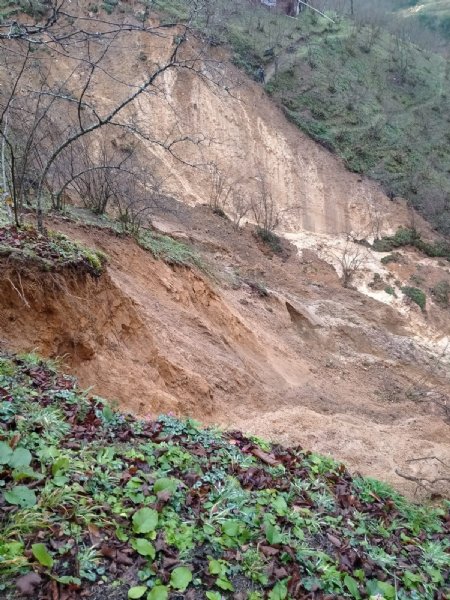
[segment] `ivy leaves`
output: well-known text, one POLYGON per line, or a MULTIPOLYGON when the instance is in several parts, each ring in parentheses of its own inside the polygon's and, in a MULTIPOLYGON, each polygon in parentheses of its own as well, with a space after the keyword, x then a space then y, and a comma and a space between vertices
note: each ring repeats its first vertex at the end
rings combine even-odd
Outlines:
POLYGON ((148 533, 153 531, 156 529, 158 522, 158 514, 156 510, 150 508, 144 507, 139 510, 134 514, 132 519, 133 525, 133 531, 136 533, 148 533))

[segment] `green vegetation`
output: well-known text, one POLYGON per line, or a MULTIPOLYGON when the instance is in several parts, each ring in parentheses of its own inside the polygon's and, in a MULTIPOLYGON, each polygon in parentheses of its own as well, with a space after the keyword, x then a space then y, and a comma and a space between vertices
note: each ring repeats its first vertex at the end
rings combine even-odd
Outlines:
POLYGON ((446 280, 442 280, 437 283, 431 290, 434 299, 437 303, 446 308, 450 305, 450 281, 446 280))
POLYGON ((440 34, 445 37, 450 39, 450 0, 410 0, 407 2, 401 2, 401 4, 407 4, 409 8, 416 8, 416 10, 405 11, 407 17, 418 20, 421 24, 440 34))
POLYGON ((48 12, 48 5, 42 0, 0 0, 0 23, 21 13, 24 13, 36 19, 42 18, 48 12))
POLYGON ((99 276, 102 272, 106 261, 106 256, 100 252, 89 249, 69 239, 61 233, 50 231, 45 235, 40 234, 34 227, 26 226, 19 229, 13 226, 0 227, 0 257, 6 257, 17 263, 31 263, 46 271, 51 271, 63 268, 73 268, 85 270, 95 276, 99 276))
POLYGON ((409 286, 405 286, 401 288, 404 295, 419 306, 423 312, 425 310, 426 302, 426 295, 421 289, 414 287, 409 286))
POLYGON ((270 230, 259 227, 257 227, 255 231, 255 235, 257 239, 259 239, 271 249, 273 253, 277 254, 281 254, 283 250, 280 237, 270 230))
POLYGON ((203 271, 206 271, 206 266, 199 254, 190 246, 175 239, 169 236, 158 234, 146 229, 141 229, 136 239, 138 244, 143 248, 151 252, 155 258, 159 258, 171 265, 196 267, 203 271))
POLYGON ((386 286, 384 289, 384 291, 388 294, 393 296, 396 297, 395 289, 391 286, 386 286))
POLYGON ((59 587, 83 592, 83 597, 100 597, 157 599, 197 597, 220 600, 239 592, 249 600, 300 598, 314 590, 314 597, 366 598, 370 596, 402 600, 444 598, 447 594, 450 571, 449 503, 436 507, 412 505, 385 485, 369 479, 351 476, 344 466, 299 448, 285 448, 234 432, 224 433, 167 416, 141 420, 113 411, 103 399, 81 392, 73 378, 60 374, 53 363, 42 363, 36 355, 16 357, 0 354, 0 587, 3 598, 16 599, 23 591, 34 597, 59 587))
MULTIPOLYGON (((450 243, 440 240, 433 242, 428 242, 422 239, 420 234, 417 230, 400 227, 393 236, 385 236, 374 241, 373 246, 373 250, 380 252, 389 252, 396 248, 407 246, 411 246, 422 252, 427 256, 435 258, 444 258, 450 261, 450 243)), ((388 256, 383 258, 381 262, 392 262, 392 258, 388 260, 388 256)), ((394 253, 389 257, 394 257, 398 258, 398 253, 394 253)))
POLYGON ((389 264, 390 263, 397 263, 401 262, 401 256, 398 252, 394 252, 390 254, 381 258, 381 263, 385 265, 389 264))

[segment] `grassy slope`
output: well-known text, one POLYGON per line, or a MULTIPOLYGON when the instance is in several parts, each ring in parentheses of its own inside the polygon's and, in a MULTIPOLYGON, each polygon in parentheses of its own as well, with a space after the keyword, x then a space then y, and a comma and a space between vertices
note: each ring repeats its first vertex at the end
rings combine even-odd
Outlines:
POLYGON ((36 266, 42 270, 48 271, 66 269, 84 270, 95 276, 99 276, 103 269, 106 258, 102 253, 88 249, 70 240, 62 234, 50 231, 46 236, 39 234, 37 230, 31 226, 26 226, 21 229, 11 226, 0 227, 0 258, 8 258, 7 266, 13 269, 21 265, 36 266))
POLYGON ((389 600, 444 598, 450 570, 449 510, 413 506, 379 482, 351 476, 342 465, 298 448, 288 449, 271 445, 235 432, 226 434, 166 416, 155 420, 140 420, 113 411, 103 400, 81 392, 72 378, 60 374, 52 363, 43 363, 35 356, 16 357, 0 354, 0 516, 0 581, 6 598, 15 598, 18 589, 34 587, 34 599, 44 595, 55 582, 69 590, 85 590, 90 598, 125 598, 133 587, 130 597, 227 599, 240 590, 242 598, 302 598, 315 589, 315 598, 355 598, 375 596, 389 600))
POLYGON ((450 39, 450 0, 394 0, 394 8, 399 8, 404 10, 404 16, 414 19, 418 19, 422 24, 450 39))
MULTIPOLYGON (((208 25, 202 16, 194 23, 214 40, 231 43, 235 62, 255 74, 258 64, 268 64, 272 59, 268 50, 272 48, 279 59, 279 72, 267 86, 268 91, 282 103, 289 118, 314 138, 342 156, 350 169, 370 176, 381 182, 388 192, 406 197, 446 234, 450 233, 449 176, 450 152, 450 84, 448 64, 442 57, 396 39, 376 28, 357 26, 344 18, 333 24, 309 12, 303 13, 298 20, 270 13, 262 7, 251 7, 245 2, 228 5, 218 1, 208 25)), ((186 0, 156 0, 161 11, 179 18, 186 15, 186 0)))

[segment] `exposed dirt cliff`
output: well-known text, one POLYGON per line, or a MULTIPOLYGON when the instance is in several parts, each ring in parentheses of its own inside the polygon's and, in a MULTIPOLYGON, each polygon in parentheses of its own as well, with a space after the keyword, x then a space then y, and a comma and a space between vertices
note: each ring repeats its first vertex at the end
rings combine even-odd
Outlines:
MULTIPOLYGON (((20 286, 3 279, 0 310, 2 338, 8 347, 18 350, 38 349, 48 356, 62 356, 86 386, 94 385, 95 392, 117 400, 121 406, 144 416, 166 411, 195 417, 204 422, 239 428, 285 442, 298 443, 346 461, 354 469, 391 482, 409 493, 416 487, 396 476, 395 469, 415 474, 419 468, 435 475, 441 473, 439 461, 408 463, 410 459, 435 456, 444 461, 450 460, 448 397, 450 387, 446 367, 422 340, 415 338, 410 318, 389 305, 342 287, 333 268, 308 251, 299 256, 291 246, 282 257, 264 254, 249 229, 237 233, 229 222, 203 208, 192 209, 180 204, 177 216, 159 225, 198 244, 212 275, 208 276, 184 267, 173 267, 156 260, 133 242, 100 230, 58 221, 50 224, 72 237, 103 251, 109 256, 108 272, 97 281, 88 276, 60 281, 53 275, 21 275, 20 286)), ((437 311, 448 325, 448 314, 433 307, 427 318, 431 324, 437 311)), ((411 308, 421 320, 420 310, 411 308)))

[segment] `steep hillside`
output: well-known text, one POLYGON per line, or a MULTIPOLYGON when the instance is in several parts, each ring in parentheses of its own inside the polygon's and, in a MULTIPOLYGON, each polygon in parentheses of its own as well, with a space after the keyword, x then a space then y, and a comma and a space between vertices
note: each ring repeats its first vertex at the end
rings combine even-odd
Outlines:
POLYGON ((449 39, 450 39, 450 4, 449 0, 398 0, 397 4, 402 11, 402 16, 408 19, 415 20, 425 26, 449 39))
MULTIPOLYGON (((355 20, 329 12, 333 20, 323 18, 310 11, 301 12, 297 19, 268 11, 266 7, 243 2, 230 5, 215 4, 210 13, 194 13, 193 21, 215 42, 231 43, 234 53, 234 61, 256 77, 260 65, 264 65, 267 91, 282 105, 287 117, 313 138, 343 158, 347 167, 353 171, 367 175, 380 182, 388 194, 405 197, 445 234, 450 232, 448 198, 450 191, 450 178, 448 173, 450 124, 448 120, 450 93, 448 62, 445 57, 415 44, 416 32, 400 22, 390 33, 385 9, 375 16, 357 4, 355 20)), ((158 4, 167 14, 188 17, 190 4, 179 0, 159 0, 158 4)))

